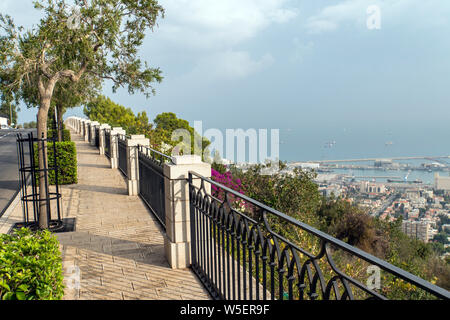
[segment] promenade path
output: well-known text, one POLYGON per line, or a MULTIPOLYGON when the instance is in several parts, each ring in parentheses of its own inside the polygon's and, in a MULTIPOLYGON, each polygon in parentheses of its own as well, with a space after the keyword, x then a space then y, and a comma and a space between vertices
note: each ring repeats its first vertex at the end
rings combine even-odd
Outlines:
MULTIPOLYGON (((64 278, 66 286, 64 300, 71 300, 198 300, 210 299, 209 295, 195 275, 190 269, 172 270, 164 257, 164 231, 139 197, 128 197, 125 179, 117 169, 111 169, 108 158, 99 155, 98 150, 82 140, 80 136, 72 132, 72 140, 76 143, 78 163, 78 185, 62 186, 63 202, 63 218, 76 218, 76 232, 57 234, 63 258, 64 278), (79 270, 80 280, 77 284, 77 271, 79 270)), ((20 221, 21 208, 18 204, 16 209, 0 223, 0 232, 5 232, 9 224, 20 221)))

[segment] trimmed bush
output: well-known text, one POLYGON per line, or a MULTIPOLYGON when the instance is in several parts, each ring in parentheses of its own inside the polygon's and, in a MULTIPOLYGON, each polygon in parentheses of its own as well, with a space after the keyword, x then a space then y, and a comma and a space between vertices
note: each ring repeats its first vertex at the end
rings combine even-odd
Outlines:
MULTIPOLYGON (((77 158, 76 147, 74 142, 56 142, 57 159, 58 171, 58 181, 59 185, 75 184, 78 182, 77 177, 77 158)), ((53 158, 53 143, 49 141, 48 146, 48 157, 49 167, 54 167, 53 158)), ((52 169, 49 173, 49 183, 54 186, 55 183, 55 174, 52 169)), ((38 164, 38 157, 37 144, 35 147, 35 160, 38 164)))
POLYGON ((64 294, 63 276, 62 267, 62 261, 58 239, 48 231, 41 231, 34 233, 28 229, 24 228, 16 231, 13 235, 0 235, 0 298, 3 300, 61 300, 64 294))
MULTIPOLYGON (((64 129, 63 132, 63 141, 66 142, 70 142, 71 140, 70 130, 64 129)), ((52 129, 48 129, 47 134, 47 138, 52 140, 55 135, 57 139, 57 133, 52 129)))

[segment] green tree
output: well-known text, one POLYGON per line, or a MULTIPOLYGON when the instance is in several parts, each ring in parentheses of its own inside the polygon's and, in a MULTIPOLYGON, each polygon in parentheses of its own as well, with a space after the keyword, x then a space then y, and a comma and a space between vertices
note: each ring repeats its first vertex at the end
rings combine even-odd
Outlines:
POLYGON ((140 113, 136 116, 130 108, 127 108, 114 102, 107 97, 101 95, 87 103, 84 109, 84 113, 90 120, 108 124, 114 127, 121 127, 126 130, 130 134, 142 134, 149 135, 149 133, 152 128, 147 115, 145 111, 140 113))
MULTIPOLYGON (((154 120, 155 128, 152 134, 153 145, 157 148, 167 153, 172 152, 179 154, 183 153, 196 154, 201 156, 205 155, 209 155, 208 147, 211 143, 208 139, 204 138, 191 127, 188 121, 179 118, 173 113, 163 113, 158 115, 154 120), (166 151, 162 146, 167 146, 166 151), (174 149, 178 146, 178 150, 174 149)), ((208 157, 205 161, 210 160, 208 157)))
POLYGON ((449 240, 448 242, 448 238, 450 235, 445 232, 441 232, 441 233, 436 234, 433 239, 435 241, 444 244, 449 244, 450 242, 449 240))
MULTIPOLYGON (((0 75, 2 92, 11 92, 17 101, 25 98, 27 89, 34 86, 38 89, 39 104, 38 115, 38 136, 46 138, 48 113, 50 108, 56 85, 64 79, 76 83, 88 75, 95 77, 100 80, 112 80, 114 92, 120 87, 127 87, 130 94, 140 91, 148 97, 155 92, 151 82, 162 80, 160 69, 147 67, 137 56, 138 49, 142 44, 147 30, 153 29, 157 19, 165 12, 156 0, 140 0, 136 1, 124 0, 75 0, 75 4, 80 6, 80 12, 67 10, 67 3, 63 0, 34 0, 35 8, 43 10, 44 16, 33 29, 25 31, 21 27, 17 27, 10 16, 0 15, 0 29, 4 29, 0 39, 0 75)), ((47 229, 46 202, 40 201, 40 228, 47 229)), ((46 145, 39 149, 39 169, 47 169, 43 156, 46 152, 46 145)), ((45 198, 45 178, 43 170, 40 176, 40 199, 45 198)))

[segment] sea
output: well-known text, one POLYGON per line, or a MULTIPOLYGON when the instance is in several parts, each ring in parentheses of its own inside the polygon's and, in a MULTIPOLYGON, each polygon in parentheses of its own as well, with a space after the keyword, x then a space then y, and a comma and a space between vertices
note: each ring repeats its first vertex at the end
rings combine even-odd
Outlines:
MULTIPOLYGON (((400 157, 427 157, 431 159, 399 160, 394 162, 409 164, 414 167, 435 162, 433 157, 450 156, 450 140, 444 132, 434 132, 410 129, 409 131, 397 132, 382 131, 378 132, 361 130, 357 131, 344 128, 338 132, 318 132, 311 134, 302 134, 301 130, 280 130, 280 159, 289 162, 299 162, 333 160, 362 159, 370 158, 385 159, 400 157)), ((388 176, 404 180, 407 176, 407 181, 420 180, 425 184, 433 184, 435 172, 422 171, 386 170, 356 170, 336 169, 333 173, 352 175, 358 180, 358 176, 388 176)), ((356 164, 373 165, 373 162, 348 162, 344 164, 356 164)), ((448 159, 436 159, 450 167, 450 158, 448 159)), ((440 171, 439 176, 449 176, 449 171, 440 171)), ((375 181, 386 181, 386 178, 379 178, 375 181)))

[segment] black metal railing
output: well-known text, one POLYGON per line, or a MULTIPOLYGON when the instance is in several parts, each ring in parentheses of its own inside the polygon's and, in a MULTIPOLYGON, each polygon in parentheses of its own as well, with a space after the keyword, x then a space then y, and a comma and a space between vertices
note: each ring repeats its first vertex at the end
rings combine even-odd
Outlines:
POLYGON ((163 163, 173 163, 172 158, 148 147, 138 146, 139 168, 139 195, 162 225, 165 228, 166 221, 165 216, 165 187, 164 183, 165 177, 163 167, 163 163))
POLYGON ((92 139, 91 134, 92 136, 91 131, 91 125, 89 122, 88 126, 87 130, 88 128, 88 142, 91 142, 91 137, 92 139))
POLYGON ((107 158, 111 158, 111 135, 109 130, 105 130, 104 139, 104 149, 105 155, 107 158))
POLYGON ((283 300, 324 299, 348 300, 361 299, 450 299, 450 292, 401 269, 276 210, 200 175, 190 171, 189 178, 192 267, 214 299, 260 300, 275 299, 283 300), (214 190, 214 197, 209 190, 211 186, 214 190))
POLYGON ((121 172, 127 177, 127 146, 126 139, 127 139, 126 135, 118 135, 118 162, 118 167, 121 172))
POLYGON ((95 130, 95 145, 98 149, 100 145, 100 131, 99 127, 96 127, 95 130))

